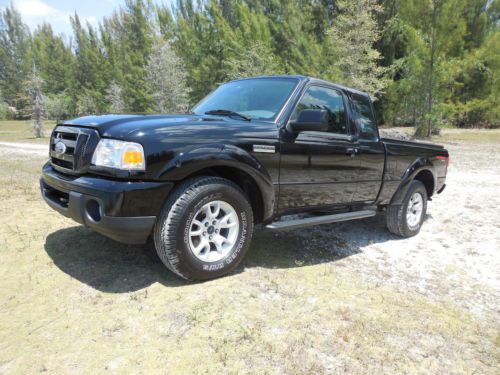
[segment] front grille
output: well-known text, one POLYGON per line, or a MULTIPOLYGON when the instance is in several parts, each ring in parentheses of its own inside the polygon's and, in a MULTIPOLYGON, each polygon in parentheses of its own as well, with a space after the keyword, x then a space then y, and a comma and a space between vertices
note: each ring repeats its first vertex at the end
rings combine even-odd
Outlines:
POLYGON ((67 126, 57 126, 52 133, 50 145, 50 153, 51 163, 54 168, 62 173, 75 174, 83 174, 87 172, 90 165, 93 152, 99 140, 99 133, 95 130, 86 128, 67 126))

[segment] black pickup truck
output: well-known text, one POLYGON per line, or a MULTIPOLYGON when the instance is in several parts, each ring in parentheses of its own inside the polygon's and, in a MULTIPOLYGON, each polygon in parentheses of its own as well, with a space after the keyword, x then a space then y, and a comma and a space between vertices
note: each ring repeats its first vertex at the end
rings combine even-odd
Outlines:
POLYGON ((127 243, 143 243, 152 238, 160 258, 169 269, 185 279, 201 280, 217 277, 234 270, 248 249, 251 241, 254 225, 259 224, 271 230, 281 230, 369 217, 384 210, 389 231, 399 236, 408 237, 417 234, 425 218, 427 201, 444 189, 449 157, 447 151, 441 146, 380 138, 369 94, 306 76, 273 76, 243 79, 223 84, 198 103, 189 114, 169 115, 109 115, 81 117, 56 126, 50 140, 50 159, 44 166, 40 183, 43 198, 56 211, 110 238, 127 243))

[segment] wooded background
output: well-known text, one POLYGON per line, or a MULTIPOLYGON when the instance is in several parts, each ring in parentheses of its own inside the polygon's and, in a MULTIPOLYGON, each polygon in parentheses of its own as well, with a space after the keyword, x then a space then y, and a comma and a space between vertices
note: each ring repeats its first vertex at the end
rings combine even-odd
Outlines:
POLYGON ((500 0, 227 0, 196 1, 180 0, 173 6, 157 5, 148 0, 128 0, 114 14, 102 20, 97 27, 82 23, 77 13, 71 17, 73 35, 55 35, 49 23, 30 31, 13 5, 4 8, 0 16, 0 118, 23 119, 39 116, 58 120, 86 114, 109 112, 183 112, 220 84, 233 78, 269 74, 305 74, 350 86, 372 93, 380 122, 387 125, 413 125, 421 135, 428 135, 432 126, 485 127, 500 126, 500 0))

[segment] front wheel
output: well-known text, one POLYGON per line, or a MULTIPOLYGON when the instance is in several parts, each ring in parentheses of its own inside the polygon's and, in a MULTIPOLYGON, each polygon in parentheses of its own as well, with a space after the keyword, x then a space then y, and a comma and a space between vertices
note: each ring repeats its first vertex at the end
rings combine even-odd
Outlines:
POLYGON ((386 214, 387 226, 390 232, 402 237, 410 237, 416 235, 420 230, 422 224, 425 218, 427 206, 427 192, 425 187, 422 182, 416 180, 412 181, 401 205, 388 205, 386 214))
POLYGON ((251 207, 246 197, 239 187, 230 181, 216 177, 199 177, 185 181, 180 184, 171 195, 163 207, 155 226, 154 237, 155 247, 162 262, 172 271, 183 278, 191 280, 205 280, 215 278, 233 271, 238 265, 244 256, 250 244, 253 230, 253 215, 251 207))

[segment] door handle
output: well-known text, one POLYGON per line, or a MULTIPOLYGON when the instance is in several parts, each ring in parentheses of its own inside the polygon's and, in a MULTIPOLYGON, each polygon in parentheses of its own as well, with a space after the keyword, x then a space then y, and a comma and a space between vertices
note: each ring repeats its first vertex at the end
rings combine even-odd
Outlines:
POLYGON ((348 155, 352 157, 355 157, 358 152, 358 149, 356 148, 347 148, 346 151, 346 155, 348 155))

